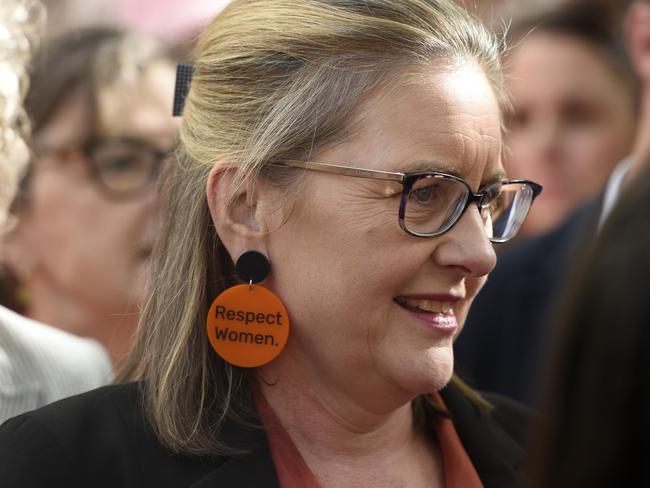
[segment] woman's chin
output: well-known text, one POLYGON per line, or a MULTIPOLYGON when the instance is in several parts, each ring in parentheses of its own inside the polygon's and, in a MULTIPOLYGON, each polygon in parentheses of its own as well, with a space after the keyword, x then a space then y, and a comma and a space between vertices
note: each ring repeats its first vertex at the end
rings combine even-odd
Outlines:
POLYGON ((413 360, 403 366, 398 379, 404 390, 411 392, 415 396, 422 394, 427 394, 441 389, 449 383, 453 374, 454 361, 452 349, 450 347, 448 351, 443 348, 430 353, 427 357, 420 360, 413 360))

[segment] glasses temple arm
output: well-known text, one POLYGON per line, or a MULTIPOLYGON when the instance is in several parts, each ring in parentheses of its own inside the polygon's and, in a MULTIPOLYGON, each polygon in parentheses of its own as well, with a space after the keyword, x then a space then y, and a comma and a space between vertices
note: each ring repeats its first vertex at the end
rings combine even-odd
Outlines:
POLYGON ((296 160, 283 160, 273 164, 284 166, 296 167, 330 173, 356 177, 394 181, 403 183, 406 177, 404 173, 374 170, 324 163, 296 160))

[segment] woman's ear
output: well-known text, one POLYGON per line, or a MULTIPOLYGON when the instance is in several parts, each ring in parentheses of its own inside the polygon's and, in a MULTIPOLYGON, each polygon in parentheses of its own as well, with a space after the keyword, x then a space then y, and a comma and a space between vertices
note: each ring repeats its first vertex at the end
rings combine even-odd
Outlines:
POLYGON ((208 176, 206 187, 207 200, 213 224, 220 240, 226 248, 232 259, 236 262, 240 255, 249 250, 256 250, 267 255, 265 239, 268 230, 261 220, 258 204, 260 194, 254 181, 232 194, 237 170, 226 163, 220 162, 215 164, 208 176))

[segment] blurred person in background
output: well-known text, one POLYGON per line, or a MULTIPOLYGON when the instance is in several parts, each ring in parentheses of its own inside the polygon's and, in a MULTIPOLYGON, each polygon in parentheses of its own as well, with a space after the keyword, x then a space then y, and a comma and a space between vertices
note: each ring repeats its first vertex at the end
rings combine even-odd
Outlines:
POLYGON ((636 80, 628 62, 622 43, 618 41, 605 9, 585 2, 562 9, 516 26, 507 64, 507 78, 513 101, 513 109, 507 128, 505 165, 512 178, 527 175, 544 185, 544 191, 522 229, 522 236, 531 236, 552 230, 565 221, 576 207, 593 198, 600 192, 613 168, 630 153, 635 132, 637 98, 636 80))
MULTIPOLYGON (((552 316, 552 307, 563 292, 567 275, 571 270, 585 243, 592 241, 613 204, 626 172, 631 181, 645 164, 645 154, 650 154, 650 49, 650 4, 638 1, 628 12, 625 24, 625 43, 630 62, 637 79, 637 92, 635 110, 638 115, 636 134, 628 157, 610 162, 615 169, 599 190, 601 195, 576 209, 567 220, 553 231, 516 243, 500 252, 497 265, 486 285, 478 296, 467 320, 469 327, 456 343, 457 365, 464 377, 478 387, 508 395, 530 404, 535 404, 539 399, 539 369, 547 362, 548 346, 548 324, 552 316)), ((631 96, 629 91, 623 91, 618 94, 622 107, 629 103, 631 96)))
MULTIPOLYGON (((65 397, 91 389, 108 382, 110 374, 110 362, 102 347, 94 341, 79 338, 20 316, 5 308, 0 306, 0 421, 65 397)), ((38 2, 18 0, 4 0, 0 5, 0 222, 2 232, 6 231, 10 220, 7 210, 21 173, 25 168, 29 155, 26 139, 28 135, 28 125, 22 106, 22 95, 28 82, 25 67, 38 36, 42 23, 43 10, 38 2)))
POLYGON ((44 46, 35 61, 31 84, 25 103, 33 128, 33 163, 22 183, 12 208, 19 221, 5 241, 5 265, 18 281, 16 303, 25 315, 81 336, 95 338, 105 346, 116 364, 127 350, 137 324, 139 311, 145 295, 150 254, 157 231, 156 184, 160 169, 176 138, 178 122, 172 118, 174 67, 158 43, 108 27, 70 32, 44 46))
POLYGON ((537 441, 537 451, 533 459, 535 488, 565 488, 646 487, 650 486, 650 466, 647 461, 650 450, 650 230, 650 164, 646 164, 646 170, 630 186, 605 224, 599 237, 572 284, 561 318, 556 325, 558 336, 557 347, 537 441))

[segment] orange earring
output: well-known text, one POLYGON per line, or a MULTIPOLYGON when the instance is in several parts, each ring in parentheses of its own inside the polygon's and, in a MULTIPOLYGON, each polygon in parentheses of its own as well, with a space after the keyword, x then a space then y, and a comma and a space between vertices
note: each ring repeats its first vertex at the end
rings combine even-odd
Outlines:
POLYGON ((248 284, 236 285, 222 292, 213 302, 208 312, 207 321, 207 332, 210 343, 217 354, 226 362, 241 367, 250 368, 264 365, 273 360, 285 347, 289 334, 290 322, 287 310, 283 303, 271 290, 255 284, 262 282, 268 274, 270 266, 266 256, 256 251, 248 251, 240 256, 236 264, 237 275, 248 284))

